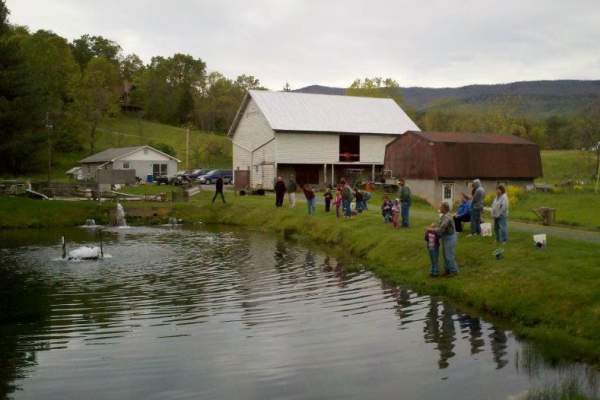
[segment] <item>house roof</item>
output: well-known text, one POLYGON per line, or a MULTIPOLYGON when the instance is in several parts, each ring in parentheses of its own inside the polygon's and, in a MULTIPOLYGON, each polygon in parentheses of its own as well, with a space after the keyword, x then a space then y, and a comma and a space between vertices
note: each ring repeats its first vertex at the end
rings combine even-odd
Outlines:
POLYGON ((525 139, 510 135, 445 132, 420 132, 410 131, 386 145, 386 150, 384 168, 391 170, 394 175, 412 179, 471 179, 475 178, 490 179, 533 179, 543 175, 539 145, 525 139))
POLYGON ((80 160, 80 163, 100 163, 111 162, 118 159, 133 153, 139 150, 146 148, 168 157, 179 162, 181 161, 170 155, 160 151, 150 146, 146 145, 129 147, 114 148, 110 148, 80 160))
POLYGON ((228 133, 232 135, 250 98, 254 100, 264 115, 273 130, 281 132, 322 132, 386 134, 399 135, 408 130, 419 131, 418 127, 398 105, 393 99, 303 93, 250 90, 247 95, 228 133))

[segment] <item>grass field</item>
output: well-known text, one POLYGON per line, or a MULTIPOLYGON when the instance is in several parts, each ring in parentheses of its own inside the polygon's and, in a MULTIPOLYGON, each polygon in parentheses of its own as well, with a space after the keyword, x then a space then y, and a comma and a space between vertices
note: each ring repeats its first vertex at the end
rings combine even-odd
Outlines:
MULTIPOLYGON (((333 214, 325 214, 320 203, 317 216, 308 217, 303 203, 299 203, 297 209, 274 209, 273 197, 236 196, 227 192, 227 204, 209 205, 210 193, 206 191, 195 197, 190 203, 175 203, 169 214, 190 223, 198 222, 228 224, 281 234, 286 237, 320 242, 334 253, 342 252, 357 257, 382 278, 397 284, 407 284, 420 292, 446 296, 468 308, 512 323, 512 328, 520 335, 533 339, 548 356, 578 358, 600 362, 600 270, 598 263, 600 248, 593 244, 551 237, 551 245, 543 251, 533 248, 529 234, 511 232, 511 240, 505 250, 505 258, 497 261, 492 254, 496 247, 491 238, 460 238, 457 252, 461 273, 457 278, 450 279, 444 278, 432 279, 428 277, 428 262, 423 240, 423 230, 432 220, 428 218, 413 218, 411 229, 395 230, 382 223, 377 207, 351 220, 337 220, 333 214)), ((24 226, 58 226, 79 225, 87 218, 94 218, 100 223, 106 223, 106 210, 115 206, 111 203, 100 204, 93 202, 39 202, 28 200, 0 198, 0 220, 4 228, 24 226)), ((152 206, 144 203, 125 203, 126 210, 152 206)), ((166 202, 162 207, 172 207, 166 202)))
MULTIPOLYGON (((96 150, 100 151, 112 147, 121 147, 162 143, 170 145, 175 149, 177 158, 181 159, 180 169, 186 169, 185 163, 186 159, 186 130, 182 128, 148 121, 128 116, 118 116, 120 117, 105 120, 100 126, 97 133, 96 150)), ((193 129, 190 133, 190 169, 199 168, 231 168, 231 142, 225 135, 205 132, 193 129)), ((78 161, 89 155, 89 144, 85 142, 83 151, 76 153, 54 155, 51 179, 55 181, 67 181, 66 170, 78 165, 78 161)), ((20 179, 30 179, 37 181, 47 179, 47 170, 26 176, 18 177, 20 179)), ((81 138, 85 141, 86 137, 84 133, 81 138)), ((15 177, 5 177, 11 179, 15 177)))
POLYGON ((564 181, 571 180, 582 180, 589 184, 592 183, 595 175, 596 157, 595 153, 575 150, 546 150, 541 152, 544 177, 537 181, 553 184, 558 184, 564 181))

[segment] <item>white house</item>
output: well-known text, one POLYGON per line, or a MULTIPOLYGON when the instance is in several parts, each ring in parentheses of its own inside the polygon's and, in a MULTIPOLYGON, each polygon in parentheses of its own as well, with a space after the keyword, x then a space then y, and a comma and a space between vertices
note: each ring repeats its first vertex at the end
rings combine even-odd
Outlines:
POLYGON ((404 132, 419 129, 393 99, 251 90, 245 97, 229 131, 233 144, 233 159, 234 179, 248 179, 248 187, 272 189, 276 176, 294 176, 299 184, 307 183, 320 185, 337 182, 341 177, 353 179, 360 175, 374 178, 382 170, 386 145, 404 132))
POLYGON ((101 169, 126 170, 130 169, 135 170, 135 174, 139 179, 146 180, 149 175, 155 178, 161 176, 165 176, 170 178, 176 175, 179 160, 150 146, 145 145, 141 146, 116 148, 110 148, 80 160, 80 175, 85 179, 92 179, 96 177, 96 170, 101 169))

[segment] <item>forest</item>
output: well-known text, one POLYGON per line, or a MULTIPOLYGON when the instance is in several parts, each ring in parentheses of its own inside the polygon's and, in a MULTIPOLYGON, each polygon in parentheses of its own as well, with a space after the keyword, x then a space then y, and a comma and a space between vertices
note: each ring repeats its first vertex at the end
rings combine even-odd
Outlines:
MULTIPOLYGON (((49 158, 72 154, 92 153, 98 150, 98 135, 102 125, 123 115, 174 126, 221 134, 226 133, 247 89, 265 89, 256 77, 250 74, 228 77, 216 71, 209 72, 206 61, 185 53, 153 57, 146 64, 137 54, 125 54, 119 43, 105 37, 87 34, 71 41, 48 30, 30 31, 27 27, 11 24, 9 11, 4 0, 0 0, 0 134, 0 175, 15 175, 44 171, 49 158)), ((397 101, 424 130, 507 133, 533 140, 544 148, 557 149, 592 148, 600 139, 600 101, 591 102, 578 112, 540 117, 521 111, 518 98, 508 96, 482 102, 467 102, 454 99, 438 99, 424 107, 416 107, 405 100, 402 89, 394 79, 368 78, 356 80, 340 94, 348 95, 390 97, 397 101)), ((287 83, 282 90, 292 90, 287 83)))

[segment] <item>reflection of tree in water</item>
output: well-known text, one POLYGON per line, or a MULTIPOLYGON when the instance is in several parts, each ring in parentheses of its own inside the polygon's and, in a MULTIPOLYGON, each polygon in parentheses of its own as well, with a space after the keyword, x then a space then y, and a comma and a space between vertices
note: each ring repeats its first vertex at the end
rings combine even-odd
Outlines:
MULTIPOLYGON (((32 350, 24 349, 19 341, 22 335, 28 335, 40 331, 47 325, 50 311, 49 296, 50 288, 38 280, 22 272, 18 273, 0 264, 0 398, 4 398, 16 389, 15 381, 23 377, 28 367, 36 364, 36 353, 32 350)), ((36 344, 36 350, 45 350, 50 345, 46 342, 41 344, 36 344)))

